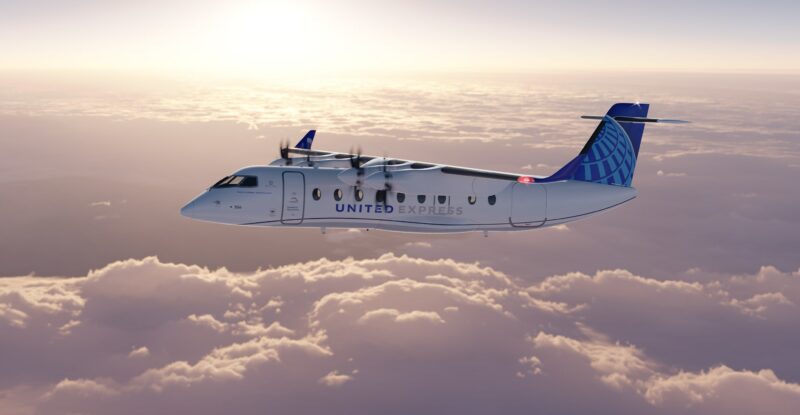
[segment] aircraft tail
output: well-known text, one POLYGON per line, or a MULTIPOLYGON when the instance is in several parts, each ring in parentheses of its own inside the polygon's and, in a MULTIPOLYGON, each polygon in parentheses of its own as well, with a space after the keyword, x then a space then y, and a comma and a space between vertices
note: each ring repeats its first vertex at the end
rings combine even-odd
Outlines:
POLYGON ((309 130, 299 142, 295 146, 295 148, 310 150, 312 145, 315 136, 316 130, 309 130))
POLYGON ((649 104, 639 103, 617 103, 612 106, 604 116, 583 116, 584 119, 597 119, 601 120, 588 141, 577 156, 551 176, 536 182, 545 182, 567 180, 574 180, 630 187, 632 183, 633 176, 644 130, 644 123, 682 123, 686 121, 648 118, 649 104))

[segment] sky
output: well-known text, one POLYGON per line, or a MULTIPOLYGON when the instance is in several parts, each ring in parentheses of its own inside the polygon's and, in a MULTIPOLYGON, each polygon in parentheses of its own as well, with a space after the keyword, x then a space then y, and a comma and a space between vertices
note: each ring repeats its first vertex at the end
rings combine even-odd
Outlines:
POLYGON ((477 2, 154 2, 48 1, 0 2, 0 414, 216 413, 265 414, 329 413, 790 414, 800 413, 800 333, 800 223, 796 188, 800 173, 800 86, 795 5, 789 2, 619 2, 612 8, 605 2, 477 2), (649 102, 652 116, 691 120, 689 125, 647 125, 634 179, 638 199, 590 219, 532 232, 438 235, 327 229, 263 229, 196 222, 180 216, 179 208, 215 181, 246 165, 265 164, 278 157, 278 145, 316 127, 315 148, 343 151, 360 146, 365 153, 535 175, 549 175, 577 154, 596 126, 579 115, 604 113, 614 102, 649 102))
POLYGON ((661 2, 617 1, 612 4, 595 1, 416 1, 265 1, 245 0, 223 1, 197 0, 119 2, 92 0, 45 1, 4 1, 0 3, 0 68, 21 70, 74 69, 85 70, 260 77, 306 74, 397 72, 506 72, 598 70, 650 70, 722 72, 795 72, 800 70, 800 47, 796 41, 800 34, 794 18, 800 11, 795 1, 677 1, 661 2))

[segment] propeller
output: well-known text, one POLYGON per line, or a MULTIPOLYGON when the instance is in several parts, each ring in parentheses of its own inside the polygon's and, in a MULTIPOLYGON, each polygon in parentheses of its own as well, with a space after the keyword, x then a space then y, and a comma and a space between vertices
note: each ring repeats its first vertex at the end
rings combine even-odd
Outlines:
POLYGON ((354 152, 351 148, 350 155, 350 164, 352 168, 356 169, 356 179, 355 183, 353 187, 354 194, 359 191, 363 181, 365 170, 362 166, 362 154, 361 149, 359 146, 354 152))
POLYGON ((361 169, 362 161, 361 153, 361 149, 359 146, 355 151, 351 148, 349 161, 352 168, 361 169))
POLYGON ((354 194, 358 195, 358 192, 365 186, 370 189, 377 189, 380 195, 375 197, 380 198, 385 207, 388 203, 388 196, 392 194, 393 188, 391 182, 392 174, 389 168, 393 161, 386 156, 382 157, 381 163, 377 163, 378 160, 372 157, 363 157, 361 153, 361 148, 355 150, 351 149, 348 157, 351 168, 344 171, 338 174, 339 179, 353 187, 354 194))
POLYGON ((385 190, 390 191, 392 190, 392 186, 390 182, 392 175, 388 168, 389 163, 385 155, 384 157, 384 161, 382 165, 382 170, 384 175, 385 181, 385 190))
POLYGON ((292 159, 289 154, 289 143, 287 139, 285 139, 281 141, 280 146, 280 154, 281 158, 285 160, 285 164, 287 165, 291 165, 292 163, 292 159))
POLYGON ((365 169, 363 167, 362 155, 360 146, 355 151, 355 157, 353 157, 353 153, 351 150, 351 154, 350 161, 351 167, 356 169, 357 180, 356 183, 356 187, 360 187, 363 182, 362 181, 363 177, 365 173, 365 169))
POLYGON ((392 192, 392 186, 390 182, 392 175, 388 168, 388 160, 385 154, 383 158, 382 168, 382 172, 384 176, 384 180, 383 199, 383 203, 384 207, 387 205, 389 196, 392 192))

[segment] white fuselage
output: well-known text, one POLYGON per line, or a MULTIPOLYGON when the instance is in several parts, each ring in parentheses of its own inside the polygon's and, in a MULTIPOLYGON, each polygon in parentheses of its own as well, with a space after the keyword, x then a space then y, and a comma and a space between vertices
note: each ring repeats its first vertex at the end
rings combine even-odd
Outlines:
POLYGON ((522 183, 512 180, 485 175, 445 173, 440 165, 405 164, 384 168, 382 163, 368 163, 360 170, 348 167, 344 161, 331 160, 312 163, 297 162, 293 165, 277 162, 269 166, 248 167, 236 172, 235 176, 251 177, 249 186, 212 187, 181 209, 182 215, 201 220, 236 225, 334 228, 363 228, 410 232, 516 231, 556 225, 581 219, 627 202, 636 196, 635 188, 569 180, 544 183, 522 183), (385 192, 385 200, 377 200, 387 181, 391 183, 390 191, 385 192), (391 179, 384 179, 387 169, 391 174, 391 179))

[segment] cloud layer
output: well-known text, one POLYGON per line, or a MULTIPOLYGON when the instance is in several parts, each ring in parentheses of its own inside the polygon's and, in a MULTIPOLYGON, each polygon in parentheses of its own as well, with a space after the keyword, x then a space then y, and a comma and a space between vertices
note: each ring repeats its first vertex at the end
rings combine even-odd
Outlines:
POLYGON ((733 75, 600 74, 587 79, 579 75, 482 76, 394 78, 342 78, 302 82, 281 81, 193 83, 138 78, 132 90, 129 80, 95 78, 92 82, 60 78, 56 89, 43 88, 41 78, 16 76, 0 94, 0 115, 19 116, 108 117, 118 120, 149 120, 186 123, 205 122, 236 122, 263 133, 253 135, 278 141, 274 129, 283 129, 280 134, 298 134, 302 128, 317 128, 324 134, 420 141, 443 141, 522 142, 530 150, 574 149, 582 145, 591 133, 591 125, 575 121, 583 113, 602 114, 615 102, 646 101, 652 104, 651 116, 689 119, 693 123, 675 128, 667 127, 649 128, 644 154, 657 160, 709 154, 743 155, 797 161, 800 153, 794 140, 799 122, 794 116, 800 107, 797 97, 798 78, 789 76, 733 75), (754 116, 767 105, 770 111, 754 116))
POLYGON ((0 413, 221 413, 453 413, 798 413, 798 272, 797 252, 799 229, 794 188, 799 164, 797 77, 650 74, 646 76, 503 77, 324 82, 300 85, 219 83, 212 85, 121 82, 11 78, 0 82, 0 122, 3 127, 0 180, 0 197, 0 275, 80 276, 0 278, 0 413), (320 128, 319 147, 344 151, 361 143, 368 153, 546 175, 574 156, 593 128, 575 116, 604 111, 613 101, 650 100, 655 115, 693 120, 688 126, 648 128, 636 178, 638 201, 594 219, 551 230, 505 235, 415 235, 373 232, 235 228, 188 221, 178 215, 179 207, 211 182, 243 165, 269 162, 280 138, 292 138, 306 128, 320 128))
POLYGON ((449 260, 427 260, 389 254, 374 259, 330 261, 325 259, 249 273, 165 263, 154 257, 116 262, 78 278, 17 277, 0 279, 0 406, 4 413, 131 413, 175 411, 201 413, 291 413, 528 412, 569 413, 594 409, 593 413, 796 413, 800 408, 800 371, 793 353, 800 345, 800 336, 791 334, 799 316, 800 275, 766 267, 755 275, 725 276, 694 272, 694 276, 659 281, 620 270, 554 276, 532 285, 488 267, 449 260))

